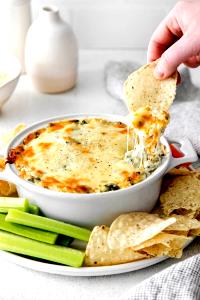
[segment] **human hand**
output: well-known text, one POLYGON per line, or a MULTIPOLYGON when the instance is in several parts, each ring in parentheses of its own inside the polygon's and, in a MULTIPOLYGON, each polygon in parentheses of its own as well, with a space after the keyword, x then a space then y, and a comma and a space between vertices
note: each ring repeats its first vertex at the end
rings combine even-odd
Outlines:
POLYGON ((160 58, 154 73, 155 77, 159 79, 163 79, 168 77, 176 71, 178 66, 182 63, 190 67, 194 68, 200 66, 200 0, 183 0, 178 2, 175 6, 167 16, 161 23, 155 31, 152 36, 148 48, 148 61, 150 62, 160 58))

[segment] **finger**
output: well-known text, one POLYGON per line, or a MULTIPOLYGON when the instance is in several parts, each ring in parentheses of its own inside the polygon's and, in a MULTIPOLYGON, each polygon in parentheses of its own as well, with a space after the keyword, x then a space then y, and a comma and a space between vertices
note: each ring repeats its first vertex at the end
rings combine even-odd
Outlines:
POLYGON ((184 62, 185 65, 191 68, 195 68, 199 66, 200 66, 200 54, 198 54, 198 55, 190 57, 191 58, 187 59, 188 60, 184 62))
POLYGON ((148 62, 154 61, 155 60, 159 58, 167 48, 168 46, 172 44, 174 40, 174 36, 173 34, 166 25, 165 21, 164 23, 163 21, 158 27, 152 36, 151 40, 150 40, 147 52, 147 58, 148 62))
POLYGON ((182 63, 188 60, 189 57, 193 56, 195 51, 194 47, 192 47, 193 43, 187 33, 186 34, 164 52, 161 57, 158 63, 154 73, 155 77, 159 79, 163 79, 168 77, 174 73, 177 69, 178 66, 182 63))
POLYGON ((173 12, 173 10, 160 24, 154 32, 150 40, 147 53, 147 60, 150 62, 155 60, 159 58, 167 48, 177 40, 177 37, 181 37, 182 33, 173 12))
POLYGON ((166 50, 166 46, 154 40, 150 41, 147 54, 147 61, 150 62, 154 61, 161 57, 161 56, 164 52, 166 50))

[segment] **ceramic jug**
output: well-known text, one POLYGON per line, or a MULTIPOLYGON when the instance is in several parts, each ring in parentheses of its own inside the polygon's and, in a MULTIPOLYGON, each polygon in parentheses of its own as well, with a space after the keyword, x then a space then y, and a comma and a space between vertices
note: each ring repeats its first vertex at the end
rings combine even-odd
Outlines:
POLYGON ((32 24, 27 34, 25 50, 25 64, 27 73, 31 78, 35 86, 40 92, 47 93, 58 93, 66 91, 74 87, 77 77, 78 54, 78 50, 76 38, 69 24, 63 21, 60 16, 58 8, 54 6, 46 6, 42 8, 38 18, 32 24))

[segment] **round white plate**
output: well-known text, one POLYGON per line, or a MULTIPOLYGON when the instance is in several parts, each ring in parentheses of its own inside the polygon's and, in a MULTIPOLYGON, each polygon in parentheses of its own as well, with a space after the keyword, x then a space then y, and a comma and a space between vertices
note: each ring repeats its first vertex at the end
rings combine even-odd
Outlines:
MULTIPOLYGON (((22 256, 8 252, 0 250, 0 258, 21 266, 37 271, 68 276, 101 276, 118 274, 125 273, 142 269, 156 264, 165 260, 170 257, 165 256, 146 259, 129 263, 122 264, 110 266, 94 267, 85 267, 77 268, 60 265, 52 263, 41 262, 30 258, 26 258, 22 256)), ((194 239, 193 237, 185 246, 185 247, 189 245, 194 239)))
POLYGON ((0 251, 0 257, 3 259, 18 265, 34 270, 49 273, 70 276, 100 276, 118 274, 139 270, 158 263, 162 261, 167 259, 167 257, 159 257, 148 259, 117 265, 110 266, 92 267, 85 267, 77 268, 60 265, 37 261, 32 259, 27 258, 11 253, 3 251, 0 251))

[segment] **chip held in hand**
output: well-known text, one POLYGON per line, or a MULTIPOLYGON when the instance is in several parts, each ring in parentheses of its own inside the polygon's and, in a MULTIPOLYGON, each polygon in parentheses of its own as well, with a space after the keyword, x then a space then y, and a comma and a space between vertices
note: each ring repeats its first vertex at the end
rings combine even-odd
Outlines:
POLYGON ((159 111, 168 111, 175 97, 176 93, 177 72, 169 78, 163 80, 159 80, 155 78, 153 73, 156 65, 157 61, 153 62, 145 65, 129 75, 124 85, 124 96, 128 106, 129 111, 133 112, 142 107, 146 106, 150 106, 157 109, 159 111))

